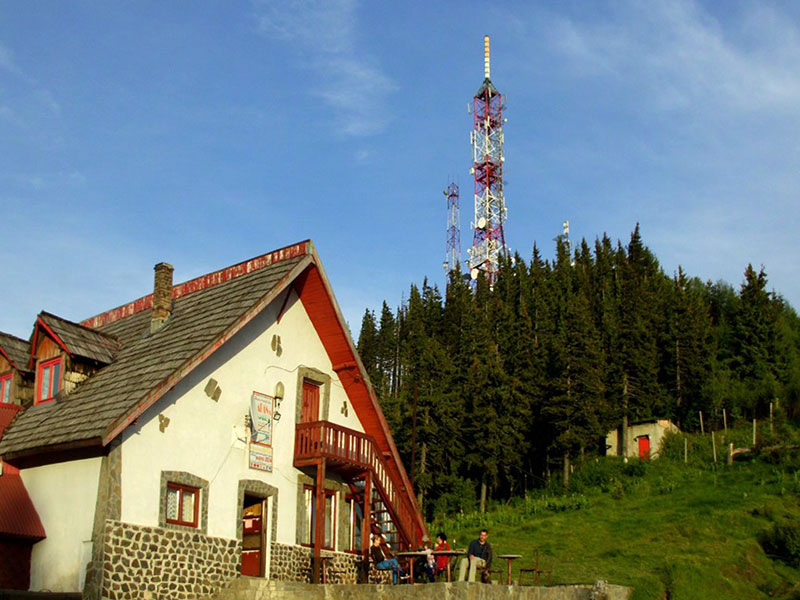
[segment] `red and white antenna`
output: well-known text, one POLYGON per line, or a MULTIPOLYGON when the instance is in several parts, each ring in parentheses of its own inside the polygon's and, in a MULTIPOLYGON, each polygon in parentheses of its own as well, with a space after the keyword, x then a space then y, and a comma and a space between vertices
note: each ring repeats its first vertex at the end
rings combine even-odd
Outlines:
POLYGON ((496 280, 500 256, 507 253, 504 235, 504 225, 506 214, 502 175, 504 159, 503 148, 504 139, 503 128, 503 96, 490 81, 490 58, 489 35, 484 37, 485 65, 485 79, 473 98, 474 127, 470 137, 473 154, 473 165, 470 171, 474 178, 474 201, 475 205, 473 245, 469 250, 470 277, 474 280, 483 272, 491 286, 496 280))
POLYGON ((460 217, 459 194, 459 187, 455 182, 451 182, 443 192, 446 198, 448 216, 446 238, 446 247, 445 260, 443 265, 446 275, 449 275, 452 270, 461 273, 460 256, 461 251, 460 240, 460 217))

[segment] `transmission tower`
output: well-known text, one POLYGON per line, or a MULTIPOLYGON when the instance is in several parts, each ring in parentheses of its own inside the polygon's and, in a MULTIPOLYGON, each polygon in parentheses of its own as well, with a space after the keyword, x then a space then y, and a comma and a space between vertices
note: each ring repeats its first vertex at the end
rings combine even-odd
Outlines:
POLYGON ((460 274, 461 272, 460 259, 461 248, 460 243, 460 217, 459 194, 459 187, 455 182, 451 182, 443 192, 446 199, 448 215, 446 239, 446 247, 445 260, 443 266, 447 277, 451 271, 455 271, 460 274))
POLYGON ((490 81, 490 56, 489 35, 484 37, 485 77, 482 84, 474 96, 472 107, 474 126, 470 136, 473 154, 473 165, 470 171, 474 176, 474 233, 472 246, 469 250, 470 277, 474 280, 483 272, 492 286, 497 276, 499 257, 507 253, 504 234, 504 225, 506 214, 502 175, 504 158, 503 150, 504 136, 502 127, 503 121, 503 96, 490 81))

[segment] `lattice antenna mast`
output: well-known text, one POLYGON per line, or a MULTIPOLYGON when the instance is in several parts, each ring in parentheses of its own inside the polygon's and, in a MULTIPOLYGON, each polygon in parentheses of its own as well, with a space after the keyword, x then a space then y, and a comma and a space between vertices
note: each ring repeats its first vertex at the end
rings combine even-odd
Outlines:
POLYGON ((452 270, 461 273, 460 256, 461 256, 460 235, 460 217, 459 194, 459 187, 455 182, 451 182, 443 192, 446 200, 448 214, 446 238, 446 249, 444 265, 444 269, 447 277, 452 270))
POLYGON ((474 127, 470 137, 473 151, 473 165, 470 171, 474 176, 474 228, 473 243, 469 251, 470 276, 474 281, 483 271, 491 286, 496 280, 500 256, 508 254, 504 234, 506 214, 502 175, 504 159, 503 147, 504 137, 502 126, 504 105, 502 94, 495 88, 490 79, 490 58, 489 35, 484 37, 485 71, 484 81, 473 98, 474 127))

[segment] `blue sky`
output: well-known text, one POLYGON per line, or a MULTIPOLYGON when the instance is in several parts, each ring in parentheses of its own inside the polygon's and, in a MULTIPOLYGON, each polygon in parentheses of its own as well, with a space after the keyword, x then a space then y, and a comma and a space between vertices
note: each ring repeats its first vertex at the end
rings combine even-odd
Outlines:
POLYGON ((356 331, 365 308, 379 308, 383 298, 396 306, 412 281, 443 282, 446 216, 443 189, 452 177, 461 187, 463 257, 472 238, 468 101, 482 81, 483 34, 492 35, 492 82, 507 95, 506 154, 507 243, 528 259, 535 240, 549 258, 563 219, 570 219, 573 240, 607 234, 626 241, 638 220, 644 239, 670 274, 681 264, 689 274, 739 285, 747 262, 765 266, 772 287, 800 306, 800 273, 796 235, 800 214, 800 5, 794 2, 430 2, 282 1, 200 2, 0 1, 0 204, 2 208, 0 329, 26 338, 40 309, 79 320, 150 292, 154 263, 170 261, 179 282, 305 238, 314 239, 346 317, 356 331))

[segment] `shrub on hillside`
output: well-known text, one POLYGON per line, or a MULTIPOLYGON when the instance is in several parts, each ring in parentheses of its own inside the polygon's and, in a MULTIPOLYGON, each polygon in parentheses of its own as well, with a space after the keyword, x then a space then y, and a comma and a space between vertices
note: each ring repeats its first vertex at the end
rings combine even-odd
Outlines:
POLYGON ((776 524, 770 529, 762 533, 759 537, 759 542, 766 554, 771 558, 780 560, 794 567, 800 567, 800 524, 792 522, 785 522, 780 524, 776 524))

